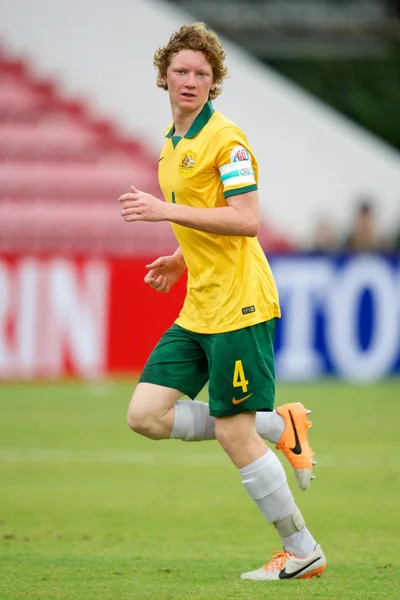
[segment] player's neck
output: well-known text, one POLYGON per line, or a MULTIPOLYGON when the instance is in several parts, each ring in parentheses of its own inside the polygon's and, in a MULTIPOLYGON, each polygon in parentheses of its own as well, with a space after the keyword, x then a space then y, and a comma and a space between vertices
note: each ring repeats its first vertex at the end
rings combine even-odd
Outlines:
POLYGON ((191 112, 185 111, 177 107, 172 107, 172 114, 174 126, 174 135, 184 137, 197 117, 201 112, 205 106, 201 106, 195 111, 191 112))

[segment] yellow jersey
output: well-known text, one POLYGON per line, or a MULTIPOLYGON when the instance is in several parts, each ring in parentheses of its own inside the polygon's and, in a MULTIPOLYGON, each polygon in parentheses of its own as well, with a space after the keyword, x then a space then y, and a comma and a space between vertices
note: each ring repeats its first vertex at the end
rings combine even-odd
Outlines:
MULTIPOLYGON (((188 271, 187 291, 184 304, 176 323, 184 328, 197 333, 212 334, 237 330, 280 316, 278 293, 270 267, 257 238, 206 233, 176 224, 171 224, 182 252, 188 271)), ((257 190, 258 174, 258 164, 244 133, 221 113, 215 111, 209 101, 183 138, 174 136, 174 126, 168 128, 159 162, 159 183, 166 201, 201 208, 227 207, 226 197, 257 190)))

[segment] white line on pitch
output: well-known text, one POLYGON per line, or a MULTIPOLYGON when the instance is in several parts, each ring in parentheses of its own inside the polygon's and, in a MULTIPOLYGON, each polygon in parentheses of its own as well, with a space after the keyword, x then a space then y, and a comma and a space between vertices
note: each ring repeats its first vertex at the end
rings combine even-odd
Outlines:
MULTIPOLYGON (((71 449, 49 448, 24 448, 0 447, 0 463, 81 463, 104 464, 127 464, 151 466, 169 466, 178 465, 202 467, 223 466, 229 465, 229 460, 222 450, 218 450, 205 453, 185 452, 185 444, 183 444, 179 452, 168 453, 161 445, 152 452, 143 450, 111 449, 71 449)), ((353 455, 344 453, 332 455, 320 454, 316 456, 318 463, 315 469, 317 474, 319 469, 328 468, 353 469, 398 469, 400 465, 400 458, 392 454, 389 447, 385 452, 371 456, 366 460, 364 455, 358 453, 353 455)), ((282 457, 285 465, 287 460, 282 457)))
POLYGON ((178 464, 201 466, 217 466, 229 464, 229 460, 222 451, 203 454, 189 454, 180 453, 166 454, 160 447, 159 452, 149 452, 137 450, 124 450, 110 449, 104 450, 44 448, 21 449, 11 448, 0 448, 0 463, 63 463, 130 464, 154 466, 160 465, 164 466, 178 464))

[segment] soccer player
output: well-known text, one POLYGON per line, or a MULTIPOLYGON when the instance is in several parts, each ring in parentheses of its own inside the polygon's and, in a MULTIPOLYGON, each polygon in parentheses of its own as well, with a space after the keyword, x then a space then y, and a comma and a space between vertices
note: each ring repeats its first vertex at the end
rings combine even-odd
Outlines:
POLYGON ((159 258, 149 265, 145 282, 157 291, 167 293, 188 269, 187 295, 179 317, 155 347, 144 368, 128 408, 128 424, 135 431, 154 440, 172 438, 188 441, 217 439, 238 470, 245 488, 268 522, 274 525, 282 541, 283 550, 262 567, 240 575, 246 579, 270 580, 313 577, 322 573, 326 566, 325 555, 307 528, 288 485, 284 469, 276 455, 266 447, 262 437, 278 444, 293 465, 300 488, 306 489, 310 483, 313 454, 307 440, 307 411, 300 403, 287 404, 274 410, 274 363, 273 344, 276 321, 280 316, 278 296, 271 270, 257 238, 260 223, 257 161, 244 133, 224 115, 214 110, 211 101, 220 94, 222 82, 227 75, 224 50, 217 36, 200 23, 183 26, 172 35, 167 45, 158 49, 154 56, 158 86, 168 91, 173 122, 167 129, 159 163, 159 180, 165 201, 133 187, 119 198, 124 221, 170 221, 179 245, 174 255, 159 258), (209 384, 209 404, 193 400, 208 380, 209 384), (192 401, 179 399, 186 394, 192 401))

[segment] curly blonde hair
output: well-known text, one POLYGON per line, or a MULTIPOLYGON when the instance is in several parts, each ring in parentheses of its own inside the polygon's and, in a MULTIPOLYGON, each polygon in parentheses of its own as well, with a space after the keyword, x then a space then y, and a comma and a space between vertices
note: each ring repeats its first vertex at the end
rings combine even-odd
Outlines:
POLYGON ((215 89, 210 90, 209 99, 215 99, 222 91, 220 86, 228 74, 227 69, 224 64, 226 54, 218 37, 214 31, 207 29, 204 23, 199 22, 188 25, 184 25, 174 32, 170 38, 168 44, 159 48, 154 55, 154 65, 158 71, 157 76, 157 86, 167 91, 167 85, 163 82, 167 75, 167 70, 171 62, 172 56, 183 50, 190 50, 202 52, 212 67, 213 75, 213 81, 216 85, 215 89))

